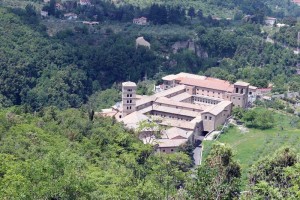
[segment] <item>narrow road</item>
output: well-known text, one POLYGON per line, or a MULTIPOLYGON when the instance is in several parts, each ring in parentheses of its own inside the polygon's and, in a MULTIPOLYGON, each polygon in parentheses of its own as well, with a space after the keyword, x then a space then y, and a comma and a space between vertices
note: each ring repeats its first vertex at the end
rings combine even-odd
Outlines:
POLYGON ((193 153, 194 162, 195 166, 197 166, 201 165, 202 155, 202 148, 201 144, 195 148, 193 152, 194 154, 193 153))

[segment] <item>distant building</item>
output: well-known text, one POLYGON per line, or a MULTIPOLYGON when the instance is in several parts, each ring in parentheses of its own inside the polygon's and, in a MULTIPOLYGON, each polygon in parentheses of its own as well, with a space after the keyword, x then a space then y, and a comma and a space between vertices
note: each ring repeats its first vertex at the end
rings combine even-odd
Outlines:
POLYGON ((41 11, 40 13, 42 17, 48 17, 48 12, 46 11, 41 11))
POLYGON ((271 93, 272 89, 272 87, 267 87, 269 88, 258 88, 257 91, 257 95, 258 95, 262 96, 266 94, 271 93))
POLYGON ((133 19, 133 23, 139 25, 147 25, 147 18, 145 17, 141 17, 139 18, 135 18, 133 19))
POLYGON ((149 48, 150 50, 150 46, 151 46, 149 42, 147 41, 142 37, 138 37, 136 40, 136 47, 140 46, 144 46, 149 48))
POLYGON ((277 23, 276 26, 280 28, 283 27, 288 26, 290 25, 279 23, 277 23))
POLYGON ((79 4, 83 6, 88 6, 92 5, 90 1, 91 0, 80 0, 79 4))
POLYGON ((96 25, 100 24, 98 23, 100 22, 93 21, 89 22, 91 21, 83 21, 83 24, 88 25, 93 25, 91 26, 96 25))
POLYGON ((276 18, 270 17, 266 17, 265 22, 266 25, 270 26, 274 26, 276 22, 276 18))
MULTIPOLYGON (((245 108, 248 106, 248 97, 250 93, 250 87, 249 83, 239 81, 234 84, 229 83, 228 81, 202 76, 185 73, 181 73, 174 75, 170 75, 163 77, 163 83, 160 92, 150 96, 145 96, 136 95, 136 84, 132 82, 124 82, 122 85, 122 103, 119 104, 109 109, 103 109, 102 112, 95 114, 97 115, 114 117, 118 122, 123 122, 126 127, 130 129, 138 130, 140 134, 140 138, 145 143, 149 143, 155 146, 159 152, 171 153, 177 151, 180 146, 189 142, 192 144, 204 135, 213 131, 224 124, 231 115, 232 108, 233 106, 245 108), (166 130, 160 131, 161 136, 157 139, 152 132, 158 130, 140 130, 138 124, 143 121, 155 122, 166 130)), ((256 93, 256 88, 251 86, 251 94, 256 93)))
POLYGON ((78 18, 77 14, 73 13, 68 13, 64 14, 64 17, 69 20, 77 19, 78 18))

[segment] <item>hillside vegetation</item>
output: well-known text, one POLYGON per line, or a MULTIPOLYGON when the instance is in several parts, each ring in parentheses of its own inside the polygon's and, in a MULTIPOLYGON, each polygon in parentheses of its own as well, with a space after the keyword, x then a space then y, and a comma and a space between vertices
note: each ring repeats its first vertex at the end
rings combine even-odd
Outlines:
MULTIPOLYGON (((241 163, 242 179, 243 187, 245 187, 248 183, 249 170, 251 166, 261 159, 270 155, 278 149, 282 148, 287 146, 293 148, 298 152, 300 151, 300 144, 299 146, 300 138, 300 125, 299 118, 290 114, 286 114, 281 112, 277 112, 273 110, 272 112, 275 119, 274 125, 276 126, 269 129, 263 130, 251 128, 247 129, 247 128, 240 129, 236 126, 231 128, 224 133, 217 141, 228 145, 232 147, 236 155, 237 160, 241 163)), ((204 149, 205 154, 208 154, 213 143, 216 142, 204 141, 204 149)), ((259 108, 258 110, 264 110, 264 108, 259 108)))

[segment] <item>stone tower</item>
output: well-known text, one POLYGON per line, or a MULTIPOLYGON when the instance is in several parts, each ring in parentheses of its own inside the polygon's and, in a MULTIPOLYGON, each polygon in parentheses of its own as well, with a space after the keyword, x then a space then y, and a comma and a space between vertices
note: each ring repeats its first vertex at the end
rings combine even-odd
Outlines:
POLYGON ((137 87, 135 83, 133 82, 123 82, 122 85, 122 109, 123 107, 122 113, 122 117, 124 117, 133 112, 136 111, 136 89, 137 87))
POLYGON ((231 101, 232 101, 234 106, 244 108, 246 108, 248 103, 248 97, 249 83, 243 82, 239 82, 239 81, 234 84, 234 90, 231 96, 231 101))

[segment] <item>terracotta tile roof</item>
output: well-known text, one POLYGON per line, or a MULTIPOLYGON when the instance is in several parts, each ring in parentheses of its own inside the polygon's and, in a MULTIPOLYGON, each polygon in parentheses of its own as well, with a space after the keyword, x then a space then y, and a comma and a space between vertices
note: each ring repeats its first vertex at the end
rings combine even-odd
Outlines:
POLYGON ((176 79, 180 81, 180 84, 196 86, 206 88, 218 90, 220 91, 231 92, 233 91, 234 86, 227 81, 214 78, 209 78, 209 77, 204 80, 191 78, 181 77, 181 78, 176 79))
POLYGON ((218 104, 211 108, 209 108, 202 113, 210 113, 216 116, 221 113, 221 112, 225 110, 225 108, 231 104, 233 103, 230 101, 223 101, 219 103, 218 104))
POLYGON ((170 128, 164 131, 163 135, 162 136, 163 139, 189 139, 190 135, 191 136, 193 132, 192 131, 188 131, 175 127, 171 127, 173 128, 170 128))
POLYGON ((188 93, 184 92, 185 93, 182 93, 173 97, 169 98, 172 100, 180 102, 187 99, 192 97, 193 96, 188 93))
POLYGON ((146 115, 143 114, 136 111, 137 112, 134 112, 126 116, 119 121, 122 121, 126 126, 126 127, 130 128, 137 129, 139 125, 139 121, 140 123, 141 121, 149 119, 146 115))
POLYGON ((130 82, 124 82, 123 81, 122 86, 128 86, 135 87, 136 85, 136 83, 132 82, 128 81, 130 82))
POLYGON ((242 86, 246 86, 244 87, 251 85, 249 83, 241 81, 236 81, 238 82, 234 83, 234 85, 242 86))
POLYGON ((180 120, 170 119, 165 118, 160 124, 165 126, 176 127, 183 129, 190 130, 194 130, 196 123, 189 122, 180 120))
POLYGON ((185 92, 186 86, 184 85, 179 85, 174 87, 163 91, 155 94, 152 96, 159 97, 165 97, 174 93, 179 92, 183 92, 181 93, 185 92))

